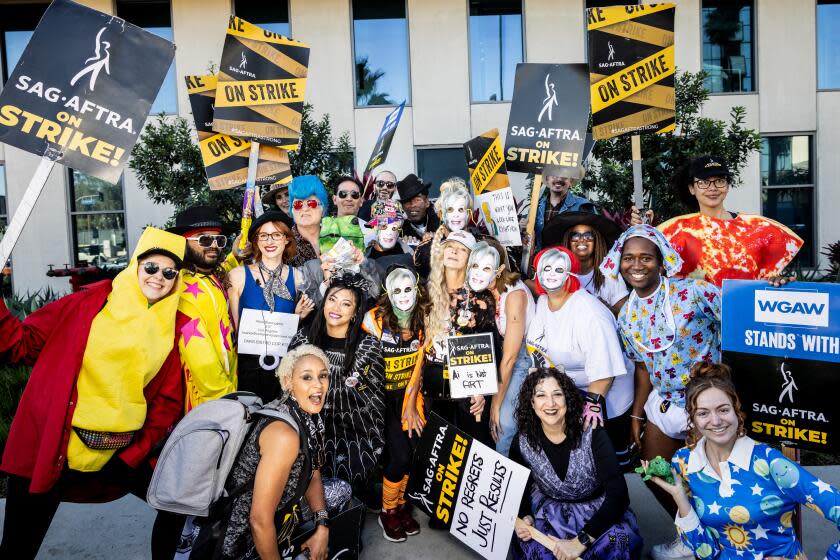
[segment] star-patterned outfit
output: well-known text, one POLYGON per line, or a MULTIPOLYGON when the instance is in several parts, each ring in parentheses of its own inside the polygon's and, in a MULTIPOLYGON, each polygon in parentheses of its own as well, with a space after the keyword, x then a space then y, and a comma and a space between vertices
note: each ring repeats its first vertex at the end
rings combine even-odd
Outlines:
POLYGON ((184 270, 182 274, 183 289, 180 298, 176 328, 179 333, 178 345, 186 389, 185 408, 187 412, 198 405, 237 390, 237 356, 233 340, 234 334, 225 290, 217 277, 212 274, 206 274, 184 270))
MULTIPOLYGON (((739 560, 743 559, 758 560, 770 557, 805 559, 801 543, 797 540, 792 524, 795 505, 801 504, 815 511, 840 527, 840 493, 830 485, 819 479, 772 447, 742 435, 736 442, 728 460, 719 464, 720 477, 711 466, 705 452, 705 440, 701 439, 693 449, 685 448, 678 450, 672 461, 672 465, 689 487, 693 508, 685 518, 677 515, 675 522, 683 540, 699 559, 739 560)), ((829 547, 826 556, 828 560, 840 560, 840 542, 829 547)))

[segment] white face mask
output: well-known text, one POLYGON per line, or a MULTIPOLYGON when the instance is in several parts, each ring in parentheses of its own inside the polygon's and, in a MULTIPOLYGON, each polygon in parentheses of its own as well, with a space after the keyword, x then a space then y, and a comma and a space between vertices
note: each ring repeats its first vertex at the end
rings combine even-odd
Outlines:
POLYGON ((444 221, 447 227, 451 231, 458 231, 462 230, 466 227, 469 213, 468 203, 462 196, 452 201, 445 210, 444 221))
POLYGON ((409 278, 404 277, 395 280, 388 293, 390 301, 395 308, 405 312, 410 312, 414 307, 416 303, 417 293, 415 283, 409 278))
POLYGON ((570 263, 567 256, 558 250, 556 254, 549 253, 540 259, 539 268, 536 272, 541 285, 548 292, 553 292, 562 289, 570 275, 570 263))
POLYGON ((399 232, 401 228, 401 222, 388 224, 384 229, 378 229, 376 233, 378 244, 384 249, 390 249, 395 246, 399 237, 399 232))
POLYGON ((476 260, 472 265, 468 272, 468 284, 471 290, 478 292, 486 290, 494 279, 496 271, 494 267, 495 261, 492 256, 488 254, 476 260))

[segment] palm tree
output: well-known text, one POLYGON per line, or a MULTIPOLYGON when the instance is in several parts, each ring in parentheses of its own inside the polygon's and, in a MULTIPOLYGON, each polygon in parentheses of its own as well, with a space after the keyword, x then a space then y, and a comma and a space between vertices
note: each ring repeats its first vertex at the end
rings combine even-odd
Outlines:
POLYGON ((382 93, 377 91, 377 83, 385 74, 385 70, 379 69, 374 71, 370 68, 368 56, 357 58, 355 63, 356 69, 356 87, 357 105, 361 106, 378 105, 391 105, 395 102, 389 98, 387 93, 382 93))

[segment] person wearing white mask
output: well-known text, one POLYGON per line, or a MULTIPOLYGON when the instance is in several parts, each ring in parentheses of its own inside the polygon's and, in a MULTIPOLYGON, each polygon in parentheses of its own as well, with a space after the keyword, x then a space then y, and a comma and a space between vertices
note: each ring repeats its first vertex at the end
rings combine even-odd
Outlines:
POLYGON ((423 346, 424 338, 423 317, 430 305, 414 271, 396 264, 389 269, 384 282, 385 293, 381 296, 377 306, 367 312, 361 327, 380 341, 385 365, 385 443, 384 448, 382 508, 378 521, 385 539, 395 543, 405 541, 407 536, 419 534, 420 527, 413 518, 405 499, 405 492, 413 452, 425 422, 422 396, 418 395, 423 361, 423 346))
POLYGON ((511 271, 506 250, 497 240, 490 238, 475 245, 468 262, 468 282, 470 289, 476 292, 489 291, 496 300, 495 328, 503 339, 501 358, 498 364, 500 382, 498 392, 491 401, 489 427, 497 452, 507 455, 516 429, 514 414, 521 385, 528 372, 530 361, 525 342, 525 335, 535 312, 535 303, 530 291, 521 279, 519 274, 511 271))
POLYGON ((406 216, 402 206, 399 201, 391 200, 378 200, 373 203, 371 210, 371 218, 367 225, 375 231, 375 238, 369 242, 365 257, 376 264, 381 277, 385 278, 385 271, 393 265, 412 267, 412 248, 401 239, 401 232, 406 216))
POLYGON ((565 247, 552 247, 541 251, 535 256, 536 284, 540 296, 536 306, 536 313, 528 328, 526 339, 534 367, 553 367, 562 366, 578 388, 585 393, 584 428, 604 426, 616 451, 620 463, 627 458, 630 441, 630 417, 634 388, 633 364, 626 360, 619 340, 615 319, 610 310, 595 297, 580 287, 578 258, 565 247))
POLYGON ((464 180, 458 177, 453 177, 441 184, 440 195, 434 206, 436 211, 442 222, 432 239, 421 243, 417 248, 414 254, 414 265, 419 275, 424 281, 429 277, 431 270, 431 263, 440 259, 442 255, 443 240, 452 232, 466 230, 469 225, 472 212, 472 196, 464 180))

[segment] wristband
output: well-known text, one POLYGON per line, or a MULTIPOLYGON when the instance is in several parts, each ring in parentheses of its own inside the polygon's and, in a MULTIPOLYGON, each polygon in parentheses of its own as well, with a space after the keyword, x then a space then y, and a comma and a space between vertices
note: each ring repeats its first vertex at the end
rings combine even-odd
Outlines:
POLYGON ((646 421, 646 418, 638 416, 632 415, 631 413, 630 418, 633 419, 638 420, 644 422, 646 421))

